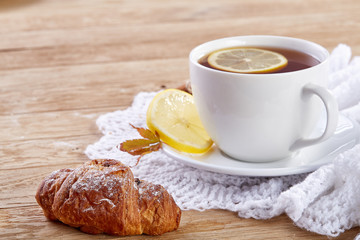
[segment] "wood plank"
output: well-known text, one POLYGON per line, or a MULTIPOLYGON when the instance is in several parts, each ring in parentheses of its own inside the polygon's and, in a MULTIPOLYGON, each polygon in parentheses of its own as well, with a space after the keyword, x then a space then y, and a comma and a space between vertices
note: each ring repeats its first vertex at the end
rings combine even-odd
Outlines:
MULTIPOLYGON (((180 227, 177 231, 164 234, 155 238, 158 239, 250 239, 254 240, 267 239, 279 239, 279 235, 283 239, 302 239, 327 240, 327 237, 318 235, 304 231, 295 226, 287 220, 287 216, 283 215, 269 220, 242 219, 237 217, 235 213, 219 210, 209 210, 204 212, 188 211, 183 211, 180 227), (278 228, 279 224, 281 224, 282 228, 278 228), (270 232, 265 229, 272 229, 270 232)), ((83 233, 76 229, 67 226, 58 222, 53 222, 46 220, 40 207, 35 207, 29 206, 25 207, 4 209, 0 209, 0 227, 6 231, 0 231, 0 238, 5 239, 14 237, 28 239, 37 239, 47 237, 54 239, 113 239, 113 236, 103 235, 91 235, 83 233)), ((359 227, 346 232, 340 237, 332 239, 352 240, 356 235, 359 227)), ((148 235, 138 236, 124 237, 124 239, 149 239, 148 235)))
MULTIPOLYGON (((47 139, 50 143, 57 140, 55 138, 73 136, 79 136, 95 134, 99 133, 95 123, 96 118, 103 112, 97 110, 70 111, 48 112, 29 114, 25 114, 6 116, 0 116, 0 126, 6 126, 6 128, 0 128, 1 143, 17 142, 19 141, 39 139, 47 139)), ((110 110, 109 108, 102 113, 110 110)), ((4 149, 5 145, 1 147, 4 149)))
POLYGON ((337 20, 330 24, 320 15, 308 15, 301 19, 297 16, 274 16, 271 26, 263 24, 265 18, 231 19, 195 23, 191 22, 156 24, 149 24, 140 28, 126 25, 98 27, 79 29, 58 29, 8 33, 0 39, 0 69, 38 68, 42 67, 114 62, 171 58, 186 58, 191 49, 205 40, 209 40, 234 35, 234 29, 237 29, 236 35, 259 34, 287 35, 296 37, 301 36, 306 39, 315 41, 331 49, 341 42, 353 46, 355 54, 360 54, 360 50, 357 46, 360 40, 360 34, 353 29, 360 29, 357 24, 360 20, 359 15, 350 13, 345 17, 334 12, 332 18, 337 20), (354 31, 354 37, 350 39, 345 34, 350 31, 354 31), (334 30, 339 34, 336 39, 330 37, 334 30), (290 34, 286 31, 290 28, 295 28, 290 34), (190 32, 190 36, 184 38, 190 32))
POLYGON ((188 68, 187 59, 173 59, 169 60, 146 61, 87 65, 24 70, 16 71, 0 71, 0 114, 15 114, 33 112, 68 110, 90 108, 113 107, 118 106, 122 108, 131 104, 133 97, 137 91, 150 91, 159 90, 165 87, 176 87, 184 82, 188 75, 188 68), (174 71, 178 74, 173 75, 174 71))
MULTIPOLYGON (((86 135, 82 136, 60 137, 56 138, 50 137, 42 139, 19 141, 3 142, 0 149, 0 157, 1 161, 0 170, 4 172, 11 170, 15 171, 30 168, 48 167, 50 170, 44 172, 50 173, 52 169, 63 167, 65 165, 71 167, 75 167, 88 160, 88 159, 84 153, 86 146, 95 142, 99 139, 100 135, 86 135)), ((6 178, 4 178, 4 182, 0 185, 6 185, 6 178)))
POLYGON ((207 21, 229 19, 247 19, 251 17, 259 17, 259 9, 262 17, 286 16, 304 16, 304 14, 326 14, 334 12, 353 12, 350 10, 359 10, 359 6, 352 4, 353 0, 335 1, 330 0, 322 1, 311 1, 310 7, 307 1, 294 1, 290 4, 285 0, 277 1, 275 8, 273 3, 265 0, 254 1, 245 1, 227 0, 226 4, 215 0, 209 0, 206 3, 188 0, 172 2, 166 1, 122 1, 121 3, 114 1, 109 1, 105 4, 98 4, 102 1, 93 1, 75 0, 65 4, 60 1, 12 0, 2 0, 0 3, 0 22, 4 23, 0 32, 23 31, 46 30, 58 28, 86 28, 94 26, 135 25, 143 25, 155 23, 197 21, 207 21), (40 16, 38 12, 42 13, 40 16))
POLYGON ((93 64, 77 66, 54 67, 38 69, 26 69, 14 71, 0 71, 0 114, 13 114, 43 111, 51 111, 90 108, 98 108, 110 106, 117 106, 124 107, 130 105, 135 90, 140 91, 150 91, 159 90, 163 87, 175 87, 183 83, 188 76, 188 67, 186 58, 175 59, 144 61, 136 61, 116 63, 100 64, 93 64), (31 87, 32 91, 29 91, 25 86, 31 87), (175 75, 171 73, 178 73, 175 75))
MULTIPOLYGON (((5 208, 15 208, 25 206, 36 206, 35 196, 38 186, 43 178, 47 176, 52 171, 48 172, 46 171, 51 170, 51 165, 49 168, 43 167, 43 171, 38 167, 34 168, 30 168, 10 170, 0 170, 0 193, 0 209, 5 208), (16 189, 16 191, 13 190, 16 189)), ((68 164, 60 166, 53 166, 53 171, 59 168, 67 168, 68 164)))
POLYGON ((1 167, 0 168, 0 208, 15 208, 23 206, 36 206, 37 204, 34 198, 37 188, 43 178, 47 176, 53 171, 64 168, 74 168, 89 160, 83 152, 88 144, 90 144, 97 140, 99 136, 95 135, 91 136, 87 136, 80 137, 52 138, 44 139, 2 143, 0 150, 1 167))

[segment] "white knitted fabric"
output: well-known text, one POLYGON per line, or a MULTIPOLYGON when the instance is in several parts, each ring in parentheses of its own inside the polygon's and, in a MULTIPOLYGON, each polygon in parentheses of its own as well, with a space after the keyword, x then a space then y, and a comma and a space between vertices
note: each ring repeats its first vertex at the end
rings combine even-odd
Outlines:
MULTIPOLYGON (((174 198, 177 204, 184 210, 193 209, 197 210, 216 209, 224 209, 237 212, 240 217, 262 219, 266 219, 286 213, 294 222, 298 226, 317 233, 330 236, 336 236, 347 229, 360 225, 360 145, 338 156, 333 163, 324 166, 312 173, 278 177, 245 177, 228 175, 210 172, 187 166, 167 156, 161 150, 144 156, 138 165, 132 169, 135 176, 164 186, 174 198)), ((96 143, 88 146, 85 152, 90 159, 101 158, 110 158, 119 160, 128 165, 135 165, 136 158, 116 148, 119 143, 130 139, 139 138, 137 131, 130 127, 129 123, 139 127, 147 127, 145 122, 147 106, 156 92, 142 92, 136 96, 131 107, 121 111, 117 111, 105 114, 99 117, 96 122, 104 136, 96 143)), ((331 76, 329 86, 338 101, 340 110, 348 117, 360 122, 360 57, 354 57, 351 61, 351 48, 341 43, 333 51, 330 58, 331 76)))

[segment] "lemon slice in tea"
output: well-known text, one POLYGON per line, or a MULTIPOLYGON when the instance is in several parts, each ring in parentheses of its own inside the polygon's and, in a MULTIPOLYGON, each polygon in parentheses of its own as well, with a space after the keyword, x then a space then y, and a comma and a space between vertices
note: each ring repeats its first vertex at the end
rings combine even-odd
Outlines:
POLYGON ((221 70, 230 72, 245 73, 268 73, 275 72, 280 70, 286 66, 288 62, 286 58, 282 55, 276 52, 257 48, 252 48, 240 47, 238 48, 230 48, 226 49, 218 50, 210 54, 208 58, 208 62, 211 67, 221 70))
POLYGON ((175 89, 168 89, 157 94, 151 102, 147 111, 147 124, 149 129, 157 133, 162 141, 177 150, 189 153, 204 153, 211 147, 213 143, 204 128, 201 122, 196 108, 194 104, 193 96, 186 92, 175 89))

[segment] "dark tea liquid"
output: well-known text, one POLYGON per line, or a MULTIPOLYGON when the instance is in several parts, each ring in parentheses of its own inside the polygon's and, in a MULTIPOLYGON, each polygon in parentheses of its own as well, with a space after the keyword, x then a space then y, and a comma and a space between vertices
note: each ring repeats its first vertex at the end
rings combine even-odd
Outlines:
MULTIPOLYGON (((256 47, 253 48, 257 48, 271 51, 279 53, 286 57, 288 61, 288 65, 284 68, 274 72, 268 73, 261 73, 263 74, 282 73, 296 71, 305 69, 316 65, 320 63, 320 61, 310 55, 307 54, 303 52, 290 49, 278 48, 256 47)), ((222 70, 216 69, 210 66, 207 60, 207 59, 210 54, 208 54, 200 59, 199 62, 202 65, 206 67, 221 71, 224 71, 222 70)))

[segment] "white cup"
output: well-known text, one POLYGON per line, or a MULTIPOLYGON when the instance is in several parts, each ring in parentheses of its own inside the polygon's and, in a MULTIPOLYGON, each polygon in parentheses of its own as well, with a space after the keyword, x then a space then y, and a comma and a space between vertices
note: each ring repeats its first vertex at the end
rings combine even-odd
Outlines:
POLYGON ((338 115, 338 108, 336 100, 326 88, 329 75, 329 54, 326 49, 315 43, 300 39, 276 36, 243 36, 220 39, 201 44, 192 50, 189 57, 190 63, 190 80, 196 106, 202 122, 209 135, 222 152, 235 159, 252 162, 266 162, 283 159, 289 157, 300 149, 323 141, 331 137, 337 127, 338 115), (198 60, 216 50, 239 46, 245 46, 273 48, 283 48, 303 52, 317 59, 320 63, 314 66, 301 70, 283 73, 261 74, 245 74, 228 72, 212 69, 200 64, 198 60), (324 108, 326 112, 326 125, 321 136, 309 137, 320 119, 324 108))

